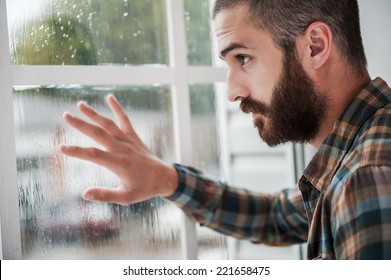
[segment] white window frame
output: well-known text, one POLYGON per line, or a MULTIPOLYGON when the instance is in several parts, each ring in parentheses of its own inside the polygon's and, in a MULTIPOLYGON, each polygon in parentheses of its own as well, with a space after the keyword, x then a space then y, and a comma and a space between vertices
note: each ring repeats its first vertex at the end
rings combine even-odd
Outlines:
MULTIPOLYGON (((6 0, 0 0, 0 93, 1 97, 0 108, 0 236, 0 259, 22 259, 18 197, 14 121, 12 87, 21 86, 61 84, 102 85, 112 84, 121 85, 170 85, 172 89, 172 99, 174 128, 177 162, 188 165, 192 165, 192 152, 191 121, 189 85, 199 83, 212 83, 225 81, 227 69, 213 66, 188 66, 187 61, 187 49, 185 25, 184 0, 167 0, 167 15, 169 39, 170 65, 166 67, 135 66, 33 66, 11 65, 7 17, 6 0)), ((183 259, 197 259, 197 235, 195 225, 183 215, 182 239, 183 259)))

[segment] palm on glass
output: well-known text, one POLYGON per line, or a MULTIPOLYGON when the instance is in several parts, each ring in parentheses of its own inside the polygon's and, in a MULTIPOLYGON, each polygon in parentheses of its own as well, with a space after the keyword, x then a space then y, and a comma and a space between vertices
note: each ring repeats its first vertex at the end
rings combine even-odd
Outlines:
POLYGON ((69 112, 64 112, 64 118, 67 123, 102 146, 102 149, 91 147, 70 146, 62 144, 60 147, 61 152, 68 156, 86 160, 105 167, 113 172, 119 178, 119 184, 117 188, 92 187, 85 190, 83 194, 83 199, 104 202, 115 203, 125 205, 142 201, 157 196, 169 196, 173 194, 177 185, 177 174, 173 166, 162 161, 153 155, 145 145, 134 130, 128 117, 117 100, 113 95, 108 95, 107 100, 108 104, 118 121, 118 125, 112 120, 98 113, 84 102, 79 102, 78 107, 79 111, 89 118, 93 123, 87 122, 70 114, 69 112))

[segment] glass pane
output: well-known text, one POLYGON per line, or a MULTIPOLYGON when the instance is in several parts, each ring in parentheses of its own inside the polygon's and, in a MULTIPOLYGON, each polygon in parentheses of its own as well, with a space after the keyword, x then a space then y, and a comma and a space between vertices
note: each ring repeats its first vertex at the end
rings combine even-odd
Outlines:
POLYGON ((8 9, 12 60, 14 64, 45 65, 63 65, 128 64, 136 65, 143 64, 168 64, 168 49, 166 8, 165 0, 62 0, 7 0, 8 9))
POLYGON ((63 122, 62 114, 66 109, 77 115, 75 105, 77 101, 84 100, 104 114, 111 116, 111 112, 105 104, 105 96, 109 93, 114 93, 126 109, 134 124, 136 130, 153 152, 166 161, 174 161, 174 155, 171 99, 169 87, 112 87, 53 86, 49 87, 14 88, 14 106, 16 129, 17 160, 23 258, 30 259, 176 259, 181 258, 179 218, 180 210, 160 199, 154 199, 127 207, 109 204, 85 202, 80 197, 81 192, 88 186, 116 186, 116 178, 107 170, 87 162, 63 156, 58 151, 58 143, 65 143, 89 146, 95 144, 63 122))
MULTIPOLYGON (((193 158, 195 167, 217 178, 221 177, 218 129, 218 118, 216 112, 215 92, 213 84, 198 84, 190 86, 191 114, 192 118, 193 158)), ((197 234, 199 249, 199 259, 224 259, 228 258, 227 241, 226 237, 211 230, 211 229, 197 225, 197 234)))
POLYGON ((209 8, 209 0, 185 0, 185 14, 187 39, 188 57, 188 65, 212 65, 211 42, 211 24, 209 8))

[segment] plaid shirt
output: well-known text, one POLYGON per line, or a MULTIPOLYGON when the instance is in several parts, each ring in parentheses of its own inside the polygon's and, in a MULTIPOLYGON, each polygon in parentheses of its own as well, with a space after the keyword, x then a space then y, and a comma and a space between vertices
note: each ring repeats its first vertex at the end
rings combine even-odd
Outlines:
POLYGON ((221 182, 209 178, 193 168, 175 165, 179 175, 179 185, 175 194, 169 199, 179 206, 194 220, 219 232, 239 238, 247 238, 256 243, 263 243, 275 245, 284 245, 304 242, 308 243, 308 259, 391 259, 391 90, 382 79, 377 78, 365 87, 344 111, 331 132, 307 167, 298 183, 298 188, 286 189, 274 195, 255 193, 243 189, 233 188, 221 182))

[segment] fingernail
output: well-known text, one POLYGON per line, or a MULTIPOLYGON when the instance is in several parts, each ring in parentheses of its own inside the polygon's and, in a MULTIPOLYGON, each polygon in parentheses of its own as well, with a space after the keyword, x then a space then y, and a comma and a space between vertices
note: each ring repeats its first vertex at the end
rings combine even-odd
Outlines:
POLYGON ((89 201, 93 201, 94 199, 94 195, 91 193, 85 193, 83 196, 84 199, 89 201))
POLYGON ((60 150, 64 152, 68 150, 69 148, 67 145, 63 144, 60 145, 60 150))
POLYGON ((73 119, 71 118, 73 118, 72 114, 70 114, 67 110, 65 113, 64 111, 63 118, 73 119))
POLYGON ((80 108, 83 107, 88 109, 92 108, 84 101, 80 101, 78 104, 79 109, 80 108))
POLYGON ((118 101, 114 95, 113 94, 109 94, 108 97, 108 98, 112 98, 114 101, 118 102, 118 101))

